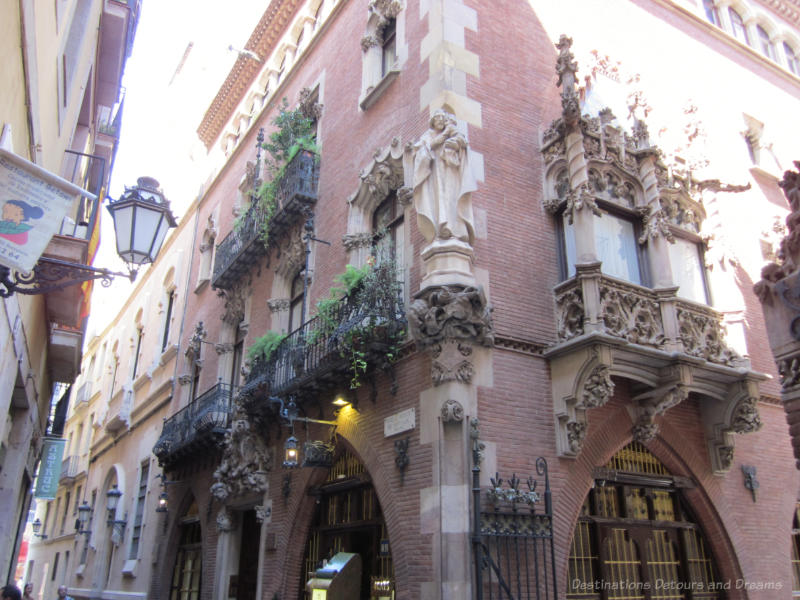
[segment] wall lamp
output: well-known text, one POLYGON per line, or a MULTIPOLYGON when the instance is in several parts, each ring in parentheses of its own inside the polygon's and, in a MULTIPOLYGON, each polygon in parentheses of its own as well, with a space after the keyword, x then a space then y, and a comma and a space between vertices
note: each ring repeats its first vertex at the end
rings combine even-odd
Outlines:
POLYGON ((161 513, 168 513, 168 494, 166 489, 168 485, 171 485, 181 483, 180 481, 171 481, 167 480, 167 476, 162 473, 155 476, 161 480, 162 493, 160 493, 157 506, 154 512, 161 513))
POLYGON ((135 186, 126 188, 124 193, 115 201, 110 198, 107 207, 114 221, 118 255, 127 263, 128 273, 115 272, 102 268, 41 256, 31 272, 22 272, 0 264, 0 297, 9 297, 16 293, 31 295, 48 293, 91 280, 100 279, 103 286, 109 286, 115 276, 122 276, 134 281, 139 265, 154 262, 169 228, 178 225, 171 212, 169 202, 160 189, 158 181, 150 177, 139 177, 135 186))
POLYGON ((78 518, 76 524, 77 533, 80 534, 90 535, 91 531, 87 527, 92 513, 92 509, 88 503, 85 500, 78 508, 78 518))
MULTIPOLYGON (((316 440, 305 443, 303 448, 304 460, 301 466, 308 467, 331 467, 335 445, 334 438, 337 425, 336 421, 323 420, 300 416, 298 407, 293 396, 289 396, 288 401, 284 402, 283 398, 273 396, 269 398, 270 403, 278 405, 278 417, 290 426, 290 433, 284 444, 284 453, 283 468, 298 468, 300 455, 298 447, 298 440, 294 434, 294 421, 327 425, 333 427, 329 441, 316 440)), ((337 413, 342 407, 352 405, 345 397, 340 395, 333 402, 338 408, 337 413)))
POLYGON ((42 524, 38 516, 31 525, 33 531, 34 537, 38 537, 44 540, 48 537, 46 534, 39 534, 40 529, 41 531, 42 524))
POLYGON ((112 534, 117 534, 121 540, 127 523, 127 519, 116 519, 115 517, 120 498, 122 495, 122 491, 118 489, 117 484, 113 484, 112 488, 106 493, 107 499, 107 524, 113 528, 112 534))

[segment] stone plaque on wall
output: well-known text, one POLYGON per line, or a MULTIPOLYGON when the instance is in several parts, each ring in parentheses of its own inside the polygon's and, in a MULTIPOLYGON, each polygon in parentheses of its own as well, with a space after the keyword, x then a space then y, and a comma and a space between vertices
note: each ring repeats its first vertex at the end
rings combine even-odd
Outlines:
POLYGON ((384 419, 384 436, 388 437, 411 430, 415 428, 415 408, 409 408, 409 409, 396 413, 384 419))

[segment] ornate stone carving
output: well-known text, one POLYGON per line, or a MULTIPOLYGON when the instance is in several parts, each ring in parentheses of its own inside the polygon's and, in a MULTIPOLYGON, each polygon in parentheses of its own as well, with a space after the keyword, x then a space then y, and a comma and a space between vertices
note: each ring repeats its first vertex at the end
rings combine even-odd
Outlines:
POLYGON ((260 523, 265 523, 263 522, 268 521, 271 516, 271 506, 263 505, 254 506, 256 520, 260 523))
POLYGON ((463 421, 464 417, 464 410, 462 405, 457 401, 453 399, 449 399, 442 404, 441 413, 441 418, 444 423, 459 423, 463 421))
POLYGON ((779 361, 777 365, 781 384, 783 390, 786 390, 799 384, 800 382, 800 357, 794 356, 779 361))
POLYGON ((605 365, 598 365, 592 371, 585 381, 582 392, 579 406, 583 408, 594 408, 602 406, 607 403, 613 395, 615 385, 612 380, 609 367, 605 365))
POLYGON ((414 191, 412 186, 401 186, 396 190, 397 198, 401 205, 405 207, 410 206, 413 202, 413 195, 414 191))
POLYGON ((651 206, 647 206, 638 208, 639 213, 642 217, 644 225, 642 234, 638 240, 640 244, 644 245, 650 239, 654 239, 660 237, 664 237, 669 243, 674 243, 674 236, 669 226, 669 223, 663 210, 659 209, 653 211, 651 206))
POLYGON ((471 355, 473 349, 467 344, 449 340, 432 345, 431 349, 434 360, 431 365, 432 380, 435 386, 450 381, 455 381, 466 384, 470 383, 474 374, 474 367, 470 361, 464 358, 471 355))
POLYGON ((306 87, 301 89, 298 95, 298 106, 304 117, 313 121, 322 117, 323 105, 317 101, 317 96, 311 88, 306 87))
POLYGON ((676 311, 679 329, 679 336, 685 352, 712 362, 730 365, 738 358, 737 354, 725 345, 722 330, 722 326, 716 318, 702 313, 679 307, 676 311))
POLYGON ((546 166, 547 165, 560 158, 564 157, 565 153, 565 146, 564 142, 559 140, 547 147, 545 149, 543 153, 545 162, 546 166))
POLYGON ((434 286, 422 290, 410 305, 408 311, 408 321, 412 336, 420 347, 424 348, 447 339, 467 341, 487 346, 493 345, 494 333, 491 316, 492 308, 488 305, 482 288, 458 286, 434 286))
POLYGON ((375 237, 372 232, 358 232, 360 233, 345 234, 342 238, 342 242, 348 252, 359 248, 371 246, 375 237))
POLYGON ((276 273, 288 279, 292 279, 305 265, 305 252, 306 246, 303 240, 302 226, 298 226, 287 236, 283 238, 284 242, 280 249, 278 259, 278 263, 275 268, 276 273))
POLYGON ((470 438, 472 447, 473 459, 473 463, 477 466, 483 462, 485 449, 485 443, 480 440, 479 431, 479 420, 474 417, 470 421, 470 438))
POLYGON ((367 52, 370 48, 381 45, 381 40, 377 34, 367 34, 362 37, 360 43, 363 51, 367 52))
POLYGON ((183 374, 178 377, 178 383, 181 385, 187 385, 191 383, 193 379, 192 375, 190 374, 183 374))
POLYGON ((597 205, 593 196, 589 190, 588 185, 584 183, 579 186, 578 189, 570 191, 567 196, 567 203, 564 212, 567 217, 569 223, 572 224, 574 219, 574 213, 585 209, 590 211, 597 216, 602 216, 602 212, 597 205))
POLYGON ((664 342, 663 326, 661 321, 660 310, 657 302, 635 292, 631 289, 619 289, 603 284, 600 290, 600 297, 601 303, 600 314, 604 322, 607 333, 627 340, 633 343, 660 347, 664 342))
POLYGON ((232 517, 227 507, 223 506, 218 513, 216 518, 216 522, 217 528, 219 532, 228 532, 234 529, 232 517))
POLYGON ((408 449, 410 437, 405 438, 394 441, 395 454, 396 452, 395 461, 396 466, 401 473, 401 480, 403 479, 404 473, 410 462, 408 455, 408 449))
POLYGON ((682 189, 669 188, 663 187, 660 191, 659 202, 666 218, 671 224, 695 233, 699 232, 703 221, 705 218, 705 211, 700 203, 694 200, 682 189))
POLYGON ((647 443, 653 440, 657 435, 659 429, 657 424, 646 422, 637 422, 632 429, 632 434, 633 440, 642 443, 647 443))
POLYGON ((197 362, 201 355, 201 347, 207 336, 207 332, 202 321, 199 321, 196 325, 194 330, 188 341, 187 348, 184 355, 188 358, 193 359, 197 362))
POLYGON ((238 326, 240 322, 244 320, 246 301, 250 291, 249 281, 242 281, 229 290, 221 290, 217 293, 224 298, 224 307, 221 316, 221 320, 228 325, 233 326, 238 326))
POLYGON ((414 199, 419 229, 429 244, 435 240, 457 240, 471 246, 474 241, 474 219, 470 195, 477 187, 469 162, 466 138, 459 131, 455 116, 439 108, 431 117, 429 128, 414 146, 414 170, 413 177, 414 199))
POLYGON ((734 453, 734 447, 729 445, 720 446, 717 450, 717 453, 719 465, 722 471, 726 471, 730 469, 733 465, 734 453))
POLYGON ((558 336, 560 340, 567 340, 584 333, 584 308, 581 291, 577 288, 573 288, 566 292, 557 296, 556 299, 557 317, 558 321, 557 328, 558 336))
POLYGON ((759 430, 762 426, 757 406, 757 398, 753 397, 747 397, 739 402, 734 411, 731 426, 732 431, 739 433, 751 433, 759 430))
POLYGON ((287 298, 275 298, 267 300, 267 305, 272 314, 276 313, 288 311, 290 306, 290 300, 287 298))
POLYGON ((585 422, 575 421, 570 421, 566 423, 568 445, 571 452, 575 455, 580 454, 587 432, 588 426, 585 422))
POLYGON ((231 343, 218 343, 214 345, 215 350, 218 355, 226 354, 232 352, 235 346, 231 343))
POLYGON ((224 501, 228 498, 250 492, 264 493, 268 487, 267 473, 270 469, 271 453, 258 433, 254 431, 245 414, 237 408, 234 414, 231 429, 225 436, 223 457, 219 466, 214 473, 215 483, 212 487, 212 492, 218 500, 224 501))
POLYGON ((368 6, 368 10, 380 16, 383 22, 387 21, 396 17, 403 8, 403 4, 402 0, 371 0, 368 6))
POLYGON ((558 76, 557 86, 562 87, 561 97, 562 101, 562 114, 564 122, 568 129, 572 129, 578 124, 580 116, 580 107, 578 95, 575 86, 578 66, 571 51, 572 39, 562 34, 559 40, 555 45, 560 52, 556 63, 556 72, 558 76))

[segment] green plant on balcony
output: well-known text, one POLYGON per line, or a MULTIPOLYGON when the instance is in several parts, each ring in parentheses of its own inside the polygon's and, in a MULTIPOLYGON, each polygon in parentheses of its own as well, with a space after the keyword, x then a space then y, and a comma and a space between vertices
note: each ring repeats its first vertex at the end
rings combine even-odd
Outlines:
POLYGON ((336 336, 339 341, 339 354, 347 360, 350 373, 350 386, 353 390, 361 385, 361 377, 368 369, 367 354, 369 343, 379 338, 382 332, 388 344, 384 353, 385 360, 390 364, 396 360, 399 347, 405 332, 394 327, 401 290, 401 285, 396 276, 397 270, 393 260, 384 260, 377 264, 374 257, 370 257, 365 265, 359 268, 347 264, 345 271, 334 278, 336 285, 330 289, 328 297, 317 302, 317 311, 321 326, 312 333, 308 343, 312 343, 320 336, 336 336), (347 314, 343 322, 339 307, 345 300, 354 308, 354 314, 347 314))
POLYGON ((269 244, 269 227, 270 221, 277 207, 277 199, 280 183, 291 160, 301 151, 308 151, 318 155, 318 149, 315 139, 315 125, 314 120, 308 117, 300 107, 289 111, 287 101, 284 97, 277 116, 273 119, 272 123, 276 128, 263 145, 269 155, 264 159, 271 181, 264 182, 257 191, 257 202, 264 215, 263 225, 260 232, 260 238, 265 247, 269 244))
POLYGON ((255 339, 252 345, 248 348, 247 357, 250 362, 262 361, 267 362, 283 340, 287 337, 286 334, 280 333, 273 331, 267 331, 265 334, 255 339))

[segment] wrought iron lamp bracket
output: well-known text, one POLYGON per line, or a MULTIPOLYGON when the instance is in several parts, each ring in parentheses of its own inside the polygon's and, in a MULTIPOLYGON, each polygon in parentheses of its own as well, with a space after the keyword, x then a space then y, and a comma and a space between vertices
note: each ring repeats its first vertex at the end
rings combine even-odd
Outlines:
POLYGON ((88 281, 99 279, 104 287, 108 287, 116 276, 124 277, 133 282, 137 274, 136 270, 130 268, 128 273, 117 272, 78 263, 71 262, 53 258, 41 257, 31 273, 25 273, 0 265, 0 297, 5 298, 9 297, 16 293, 30 295, 45 294, 88 281))

